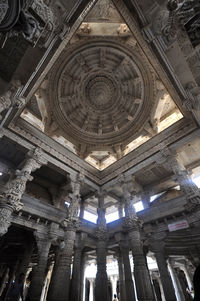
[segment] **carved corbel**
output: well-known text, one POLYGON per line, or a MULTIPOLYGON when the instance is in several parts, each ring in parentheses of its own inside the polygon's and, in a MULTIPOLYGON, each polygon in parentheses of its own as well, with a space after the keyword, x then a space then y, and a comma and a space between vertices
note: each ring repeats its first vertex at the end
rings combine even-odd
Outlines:
MULTIPOLYGON (((18 97, 19 93, 22 89, 21 81, 15 80, 13 81, 12 81, 10 86, 8 90, 1 96, 0 97, 0 112, 1 114, 4 110, 8 110, 11 107, 15 107, 19 109, 19 108, 25 104, 25 100, 21 97, 18 97)), ((0 114, 0 119, 2 118, 0 114)))
POLYGON ((6 190, 0 196, 0 236, 6 233, 11 223, 12 219, 12 214, 14 211, 18 211, 22 209, 23 205, 20 201, 21 201, 22 196, 25 191, 27 182, 32 180, 33 178, 31 175, 31 173, 40 167, 48 162, 42 157, 43 153, 41 149, 37 148, 28 153, 28 155, 21 170, 16 170, 14 175, 9 181, 6 186, 7 186, 6 190))

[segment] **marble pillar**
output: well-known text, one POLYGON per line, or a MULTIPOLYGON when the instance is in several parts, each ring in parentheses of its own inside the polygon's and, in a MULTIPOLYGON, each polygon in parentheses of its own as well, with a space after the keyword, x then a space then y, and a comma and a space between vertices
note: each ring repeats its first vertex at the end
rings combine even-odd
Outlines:
POLYGON ((75 238, 76 236, 76 230, 75 225, 70 228, 68 228, 65 232, 65 238, 64 245, 62 249, 61 248, 59 254, 57 257, 54 268, 52 278, 50 283, 48 295, 47 300, 50 301, 69 301, 70 299, 69 293, 70 285, 71 265, 75 238))
POLYGON ((7 298, 9 294, 12 284, 15 279, 16 272, 18 268, 19 262, 18 260, 13 266, 9 268, 9 275, 7 289, 6 293, 4 297, 3 301, 7 301, 7 298))
POLYGON ((155 299, 149 272, 147 264, 146 257, 143 251, 143 248, 141 240, 140 233, 137 220, 135 220, 132 224, 131 228, 129 228, 129 235, 133 257, 134 267, 134 275, 136 286, 137 295, 138 301, 154 301, 155 299))
POLYGON ((94 301, 94 279, 88 279, 90 284, 89 293, 89 301, 94 301))
POLYGON ((119 276, 119 287, 120 297, 120 301, 126 301, 126 296, 125 283, 124 270, 122 256, 120 251, 117 257, 118 262, 119 276))
POLYGON ((21 273, 24 273, 26 277, 26 275, 29 267, 29 265, 31 261, 31 257, 33 253, 34 247, 34 242, 32 241, 33 242, 29 242, 26 246, 25 251, 23 255, 23 257, 19 265, 19 267, 16 274, 16 278, 18 278, 21 273))
POLYGON ((191 276, 187 268, 187 266, 185 263, 184 265, 180 265, 182 266, 180 267, 184 273, 187 281, 188 288, 191 290, 193 288, 193 284, 191 276))
POLYGON ((163 289, 165 298, 166 301, 176 301, 176 298, 173 283, 169 273, 167 264, 164 252, 164 245, 161 243, 163 242, 159 242, 155 243, 152 250, 153 250, 155 255, 159 271, 160 277, 162 284, 163 289))
POLYGON ((101 300, 109 301, 108 296, 108 282, 106 264, 106 254, 107 250, 106 249, 107 245, 105 240, 101 239, 99 239, 97 243, 97 247, 96 251, 97 257, 97 270, 95 288, 95 301, 103 301, 101 300))
POLYGON ((141 192, 141 197, 144 209, 146 209, 150 207, 150 197, 148 193, 147 192, 143 192, 142 194, 141 192))
POLYGON ((100 192, 98 195, 98 212, 97 227, 96 234, 97 242, 96 246, 97 264, 97 270, 95 286, 95 301, 109 301, 108 292, 108 283, 106 259, 107 251, 107 232, 105 214, 104 202, 105 192, 100 192))
POLYGON ((162 301, 166 301, 163 287, 160 277, 157 278, 157 279, 159 286, 161 294, 162 301))
POLYGON ((176 296, 176 300, 179 301, 186 301, 185 298, 184 293, 183 293, 181 285, 179 281, 178 276, 174 267, 173 266, 173 261, 171 260, 169 260, 168 267, 169 265, 169 269, 173 283, 175 291, 176 296))
POLYGON ((119 203, 118 208, 118 213, 119 219, 123 218, 123 204, 121 203, 119 203))
POLYGON ((80 203, 80 212, 79 216, 82 220, 84 217, 84 215, 85 205, 83 200, 81 200, 80 203))
POLYGON ((127 246, 123 246, 121 245, 120 247, 123 260, 124 270, 125 280, 126 296, 128 296, 129 300, 133 301, 137 300, 135 298, 134 284, 133 282, 131 269, 129 255, 129 247, 127 246))
POLYGON ((44 285, 47 272, 47 267, 49 251, 51 246, 51 241, 48 237, 46 233, 36 233, 36 239, 38 251, 38 261, 37 265, 33 270, 32 278, 28 294, 30 301, 38 301, 40 300, 44 285))
POLYGON ((81 264, 82 250, 82 246, 76 246, 74 250, 73 270, 72 276, 71 291, 71 300, 69 301, 79 301, 80 299, 81 280, 81 264))
POLYGON ((6 285, 5 284, 6 281, 8 277, 9 272, 9 268, 7 267, 6 267, 3 273, 0 287, 0 298, 4 290, 6 285))
POLYGON ((79 227, 79 220, 78 216, 80 205, 80 189, 83 182, 84 178, 81 174, 77 174, 75 178, 71 177, 71 186, 72 192, 65 197, 69 198, 70 205, 68 211, 68 216, 66 220, 64 220, 62 224, 64 232, 64 241, 61 247, 58 255, 56 259, 52 277, 49 288, 48 296, 47 301, 70 301, 70 283, 71 269, 72 259, 74 247, 76 236, 76 232, 79 227))

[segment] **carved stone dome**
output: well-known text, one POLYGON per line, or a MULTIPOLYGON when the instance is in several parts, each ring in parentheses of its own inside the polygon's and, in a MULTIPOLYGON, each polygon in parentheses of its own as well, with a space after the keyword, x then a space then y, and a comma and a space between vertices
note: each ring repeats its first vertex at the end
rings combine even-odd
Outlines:
POLYGON ((51 73, 48 87, 52 117, 65 137, 77 145, 83 144, 90 148, 97 146, 115 145, 124 142, 129 142, 138 132, 142 130, 149 117, 153 100, 153 80, 150 72, 147 66, 143 62, 141 57, 130 48, 114 40, 110 41, 106 40, 93 40, 80 43, 67 49, 61 56, 51 73))

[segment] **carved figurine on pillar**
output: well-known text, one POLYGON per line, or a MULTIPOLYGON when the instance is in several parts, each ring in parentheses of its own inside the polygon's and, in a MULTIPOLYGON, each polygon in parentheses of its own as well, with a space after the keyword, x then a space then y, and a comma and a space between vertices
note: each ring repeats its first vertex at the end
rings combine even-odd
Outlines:
POLYGON ((48 163, 45 158, 44 160, 42 149, 36 148, 28 153, 28 154, 23 167, 21 170, 17 170, 13 176, 9 181, 6 189, 0 196, 0 236, 4 235, 7 232, 12 220, 12 214, 14 211, 18 211, 22 209, 23 205, 20 201, 22 196, 25 191, 27 181, 31 181, 33 179, 31 175, 32 172, 39 168, 43 165, 48 163))

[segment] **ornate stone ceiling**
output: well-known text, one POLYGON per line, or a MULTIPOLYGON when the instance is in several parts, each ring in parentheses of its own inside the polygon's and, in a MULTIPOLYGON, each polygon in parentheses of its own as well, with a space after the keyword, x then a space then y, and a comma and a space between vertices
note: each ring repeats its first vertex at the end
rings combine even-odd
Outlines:
POLYGON ((167 90, 138 43, 112 2, 108 0, 99 0, 82 23, 58 58, 43 82, 21 115, 22 118, 41 131, 61 144, 96 168, 101 171, 169 127, 183 117, 167 90))
POLYGON ((78 146, 79 144, 84 145, 86 149, 92 150, 97 149, 104 149, 108 146, 129 142, 133 139, 134 135, 141 131, 148 119, 150 113, 153 100, 153 82, 151 74, 147 67, 143 64, 140 56, 135 53, 133 54, 129 48, 124 46, 120 43, 101 38, 103 39, 87 41, 74 48, 73 47, 63 53, 50 75, 48 90, 49 94, 49 98, 53 119, 58 125, 62 135, 78 146))

